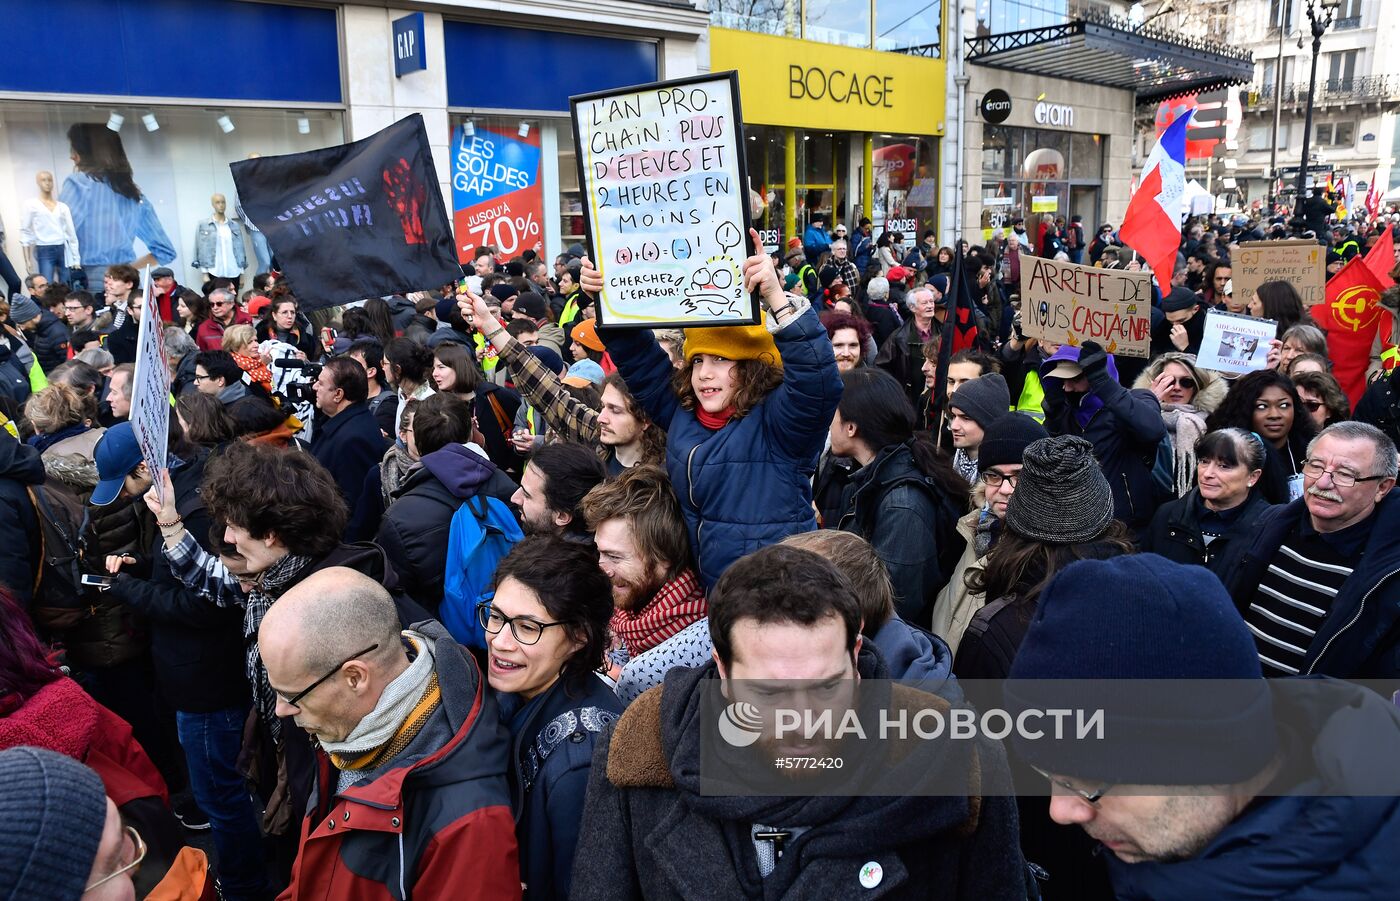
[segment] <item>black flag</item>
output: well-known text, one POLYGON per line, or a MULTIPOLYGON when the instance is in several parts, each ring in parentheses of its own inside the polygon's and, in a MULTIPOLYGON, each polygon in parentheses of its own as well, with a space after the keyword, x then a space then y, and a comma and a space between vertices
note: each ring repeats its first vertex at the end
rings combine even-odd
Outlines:
POLYGON ((438 288, 462 276, 422 117, 416 113, 361 141, 315 151, 234 162, 230 167, 245 214, 263 231, 304 311, 391 294, 438 288))

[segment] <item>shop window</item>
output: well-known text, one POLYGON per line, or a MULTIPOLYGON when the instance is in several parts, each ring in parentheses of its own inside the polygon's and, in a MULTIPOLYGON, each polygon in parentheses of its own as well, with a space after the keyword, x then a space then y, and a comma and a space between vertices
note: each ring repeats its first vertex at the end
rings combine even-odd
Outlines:
POLYGON ((806 20, 803 35, 805 39, 826 43, 867 48, 871 46, 871 0, 809 0, 805 5, 806 20))
POLYGON ((1103 136, 1095 134, 1072 134, 1071 139, 1071 152, 1069 162, 1071 179, 1085 179, 1100 180, 1103 174, 1103 136))
POLYGON ((934 58, 941 56, 941 20, 942 3, 925 0, 874 0, 875 14, 875 49, 886 51, 912 51, 934 58))
POLYGON ((998 126, 985 126, 983 141, 983 174, 1010 177, 1019 171, 1022 154, 1022 130, 998 126))
POLYGON ((871 220, 906 233, 905 247, 912 247, 918 240, 923 231, 936 226, 936 193, 937 171, 936 141, 926 136, 881 134, 874 137, 875 172, 871 220))
POLYGON ((798 37, 800 12, 798 0, 710 0, 710 21, 713 26, 757 33, 798 37))
MULTIPOLYGON (((8 182, 0 197, 11 198, 0 206, 0 215, 8 225, 6 254, 19 270, 24 268, 20 242, 21 211, 26 202, 37 197, 36 172, 53 174, 55 198, 70 202, 79 240, 79 254, 84 264, 95 267, 156 257, 158 264, 170 264, 181 284, 199 288, 206 274, 192 267, 198 224, 211 217, 211 195, 223 194, 228 218, 237 216, 236 193, 228 165, 254 154, 268 156, 299 152, 343 143, 345 139, 341 112, 101 104, 43 104, 14 101, 0 103, 0 171, 8 182), (103 144, 102 158, 129 165, 133 183, 154 211, 156 224, 143 227, 144 234, 114 236, 86 226, 94 211, 65 193, 64 185, 77 176, 69 130, 85 128, 103 144)), ((245 277, 259 270, 258 249, 245 237, 245 277)), ((88 280, 88 288, 101 291, 101 281, 88 280)))
MULTIPOLYGON (((493 246, 499 260, 509 260, 528 250, 544 254, 545 214, 543 180, 547 136, 543 128, 553 128, 553 122, 515 117, 454 115, 449 159, 454 231, 460 260, 470 262, 477 246, 493 246)), ((564 178, 569 178, 573 196, 561 196, 560 205, 565 245, 582 238, 582 222, 572 138, 566 126, 560 138, 560 165, 561 187, 564 178)))

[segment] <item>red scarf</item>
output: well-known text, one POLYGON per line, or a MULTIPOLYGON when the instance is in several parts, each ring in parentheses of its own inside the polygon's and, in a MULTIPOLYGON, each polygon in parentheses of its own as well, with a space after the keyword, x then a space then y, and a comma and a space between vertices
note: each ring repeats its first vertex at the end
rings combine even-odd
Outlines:
POLYGON ((660 644, 707 615, 707 603, 694 570, 687 569, 664 585, 640 611, 616 610, 609 621, 614 639, 620 639, 627 649, 630 660, 660 644))
POLYGON ((735 409, 732 405, 717 413, 710 413, 697 405, 695 412, 698 422, 707 429, 714 431, 720 430, 728 423, 735 413, 735 409))

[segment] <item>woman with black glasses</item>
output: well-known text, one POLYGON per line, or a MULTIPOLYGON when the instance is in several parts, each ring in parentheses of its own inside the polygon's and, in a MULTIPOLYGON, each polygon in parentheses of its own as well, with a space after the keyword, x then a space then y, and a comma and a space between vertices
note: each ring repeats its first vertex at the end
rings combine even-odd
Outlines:
POLYGON ((597 675, 609 641, 608 624, 613 611, 611 583, 599 567, 595 548, 551 535, 521 540, 496 568, 494 598, 477 609, 487 636, 488 682, 497 693, 503 724, 512 736, 510 775, 524 895, 529 900, 567 898, 594 745, 602 728, 622 713, 622 704, 607 682, 597 675))

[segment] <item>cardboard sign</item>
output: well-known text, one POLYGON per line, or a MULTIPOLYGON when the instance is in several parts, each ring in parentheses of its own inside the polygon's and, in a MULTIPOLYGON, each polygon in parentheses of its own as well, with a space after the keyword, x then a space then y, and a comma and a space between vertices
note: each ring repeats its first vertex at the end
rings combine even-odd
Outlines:
POLYGON ((740 325, 758 322, 757 300, 743 289, 742 263, 749 254, 750 207, 737 74, 726 72, 570 97, 586 222, 593 259, 605 281, 598 307, 599 325, 640 327, 740 325))
POLYGON ((1325 300, 1325 250, 1314 241, 1300 240, 1243 242, 1232 260, 1232 279, 1234 292, 1240 303, 1247 303, 1253 298, 1258 287, 1265 282, 1279 280, 1291 283, 1301 296, 1305 306, 1311 306, 1325 300))
POLYGON ((1276 335, 1277 325, 1275 321, 1221 311, 1211 310, 1207 312, 1200 351, 1197 356, 1197 364, 1200 368, 1238 375, 1267 368, 1267 359, 1270 342, 1276 335))
POLYGON ((144 282, 135 366, 133 374, 130 421, 144 460, 152 476, 157 496, 163 500, 162 473, 167 469, 167 441, 170 411, 170 371, 164 348, 162 323, 147 267, 144 282))
POLYGON ((1147 358, 1150 346, 1151 272, 1103 269, 1023 255, 1021 266, 1022 327, 1025 335, 1059 344, 1077 345, 1093 340, 1115 355, 1147 358))

